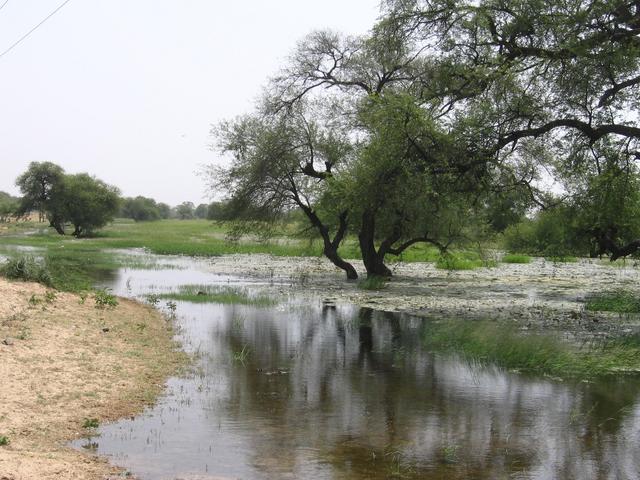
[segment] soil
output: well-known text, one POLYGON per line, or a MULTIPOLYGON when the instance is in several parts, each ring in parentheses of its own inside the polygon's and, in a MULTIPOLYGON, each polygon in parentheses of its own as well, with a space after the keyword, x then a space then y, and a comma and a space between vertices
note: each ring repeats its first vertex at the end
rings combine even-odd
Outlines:
POLYGON ((163 388, 165 379, 184 364, 184 356, 174 343, 171 325, 160 313, 144 305, 120 298, 116 308, 98 309, 91 295, 84 299, 77 295, 50 291, 38 284, 10 282, 0 278, 0 438, 5 437, 9 443, 0 447, 0 480, 106 479, 121 473, 103 459, 68 447, 69 441, 89 433, 91 429, 84 426, 94 419, 100 423, 136 414, 153 401, 163 388))

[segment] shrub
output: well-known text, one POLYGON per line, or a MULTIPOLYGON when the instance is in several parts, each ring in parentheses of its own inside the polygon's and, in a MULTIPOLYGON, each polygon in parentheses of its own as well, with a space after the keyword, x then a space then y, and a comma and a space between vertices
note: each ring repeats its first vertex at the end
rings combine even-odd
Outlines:
POLYGON ((5 277, 11 279, 18 279, 26 281, 31 281, 41 283, 47 286, 52 286, 52 281, 51 276, 47 268, 32 257, 27 256, 7 260, 0 268, 0 274, 5 277))

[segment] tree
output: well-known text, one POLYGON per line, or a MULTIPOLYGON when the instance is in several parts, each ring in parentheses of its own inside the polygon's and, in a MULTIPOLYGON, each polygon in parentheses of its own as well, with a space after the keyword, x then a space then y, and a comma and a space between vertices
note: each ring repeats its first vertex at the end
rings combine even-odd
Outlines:
POLYGON ((25 173, 18 177, 16 182, 24 195, 19 209, 21 213, 36 208, 49 220, 50 224, 59 234, 64 235, 66 224, 71 223, 74 227, 73 236, 86 236, 111 221, 119 209, 120 201, 118 190, 87 174, 67 175, 61 167, 48 162, 41 163, 33 162, 25 173))
MULTIPOLYGON (((49 213, 52 218, 59 222, 58 218, 62 218, 64 223, 69 222, 74 226, 73 235, 78 237, 91 235, 95 230, 104 226, 114 218, 120 207, 119 190, 87 174, 83 174, 66 175, 61 184, 53 189, 52 198, 53 207, 49 213)), ((57 223, 57 229, 64 230, 63 223, 57 223)))
POLYGON ((291 108, 265 116, 258 115, 246 116, 233 121, 222 122, 214 132, 218 140, 218 149, 232 155, 232 165, 226 169, 211 167, 207 171, 212 187, 231 193, 225 213, 243 221, 255 228, 276 221, 293 208, 299 208, 323 241, 323 252, 333 264, 345 271, 348 279, 357 279, 357 273, 354 267, 339 256, 338 249, 347 232, 348 211, 340 211, 326 215, 317 208, 325 186, 349 160, 353 150, 349 140, 326 115, 327 111, 318 105, 310 105, 300 102, 291 108), (314 119, 310 118, 314 112, 318 116, 314 119))
POLYGON ((161 219, 161 213, 154 199, 138 196, 134 198, 128 198, 123 201, 122 214, 125 218, 131 218, 137 221, 151 221, 161 219))
MULTIPOLYGON (((639 160, 638 94, 640 87, 640 4, 623 0, 570 2, 535 2, 492 0, 453 2, 445 0, 388 0, 384 24, 410 38, 416 52, 438 52, 436 75, 426 76, 416 92, 425 101, 435 98, 445 99, 446 115, 456 115, 461 111, 472 112, 488 126, 486 136, 501 155, 516 150, 533 139, 544 142, 556 160, 544 165, 564 187, 568 204, 590 210, 582 211, 582 219, 593 221, 592 225, 582 227, 598 245, 597 251, 610 254, 612 259, 636 251, 640 243, 624 235, 604 234, 601 225, 606 223, 610 232, 625 230, 624 224, 631 220, 621 218, 616 212, 633 210, 634 196, 623 197, 621 203, 630 202, 630 207, 614 211, 597 202, 584 201, 586 191, 610 191, 619 187, 621 174, 603 173, 605 163, 634 164, 639 160), (605 212, 610 218, 604 221, 605 212)), ((621 168, 627 178, 623 183, 629 181, 632 169, 621 168)))
POLYGON ((10 195, 5 192, 0 191, 0 223, 4 223, 9 221, 10 217, 16 215, 20 205, 20 200, 10 195))
POLYGON ((204 204, 200 204, 195 208, 194 212, 194 216, 199 219, 204 219, 207 217, 207 213, 209 206, 210 205, 204 204))
POLYGON ((64 170, 60 167, 50 162, 31 162, 26 172, 21 175, 17 178, 15 184, 19 187, 22 194, 22 198, 18 214, 23 215, 33 210, 38 211, 42 222, 50 205, 52 189, 62 181, 64 174, 64 170))
POLYGON ((191 202, 184 202, 176 207, 176 214, 179 219, 183 220, 188 219, 192 219, 194 216, 195 205, 191 202))
POLYGON ((226 202, 213 202, 208 205, 206 218, 209 220, 222 220, 226 218, 226 202))
POLYGON ((161 219, 166 219, 170 218, 171 214, 171 207, 165 203, 161 203, 163 202, 157 204, 158 211, 161 219))

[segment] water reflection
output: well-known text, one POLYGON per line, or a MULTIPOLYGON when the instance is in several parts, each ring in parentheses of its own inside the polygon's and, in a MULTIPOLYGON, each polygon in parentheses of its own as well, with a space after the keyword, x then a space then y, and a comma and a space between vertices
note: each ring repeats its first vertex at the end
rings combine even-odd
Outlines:
MULTIPOLYGON (((415 478, 638 479, 640 468, 640 382, 630 379, 571 384, 507 373, 493 368, 482 368, 451 358, 439 356, 421 349, 424 320, 331 303, 299 304, 294 299, 277 307, 261 308, 228 305, 177 303, 183 340, 188 350, 198 353, 197 372, 189 378, 171 379, 167 395, 157 406, 139 417, 102 427, 100 437, 83 442, 145 479, 187 478, 191 475, 251 479, 274 478, 415 478)), ((162 283, 164 289, 180 282, 181 272, 129 271, 112 285, 116 291, 128 288, 130 295, 141 295, 162 283)), ((229 280, 200 272, 198 282, 223 282, 229 280)))

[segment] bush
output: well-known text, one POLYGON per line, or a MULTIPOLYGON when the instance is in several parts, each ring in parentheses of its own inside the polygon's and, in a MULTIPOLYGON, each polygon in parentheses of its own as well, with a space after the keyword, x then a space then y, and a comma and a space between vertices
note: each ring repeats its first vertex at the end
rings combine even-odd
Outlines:
POLYGON ((5 277, 11 279, 18 279, 26 281, 31 281, 41 283, 47 286, 52 286, 52 281, 51 276, 47 268, 32 257, 27 256, 7 260, 0 268, 0 274, 5 277))

